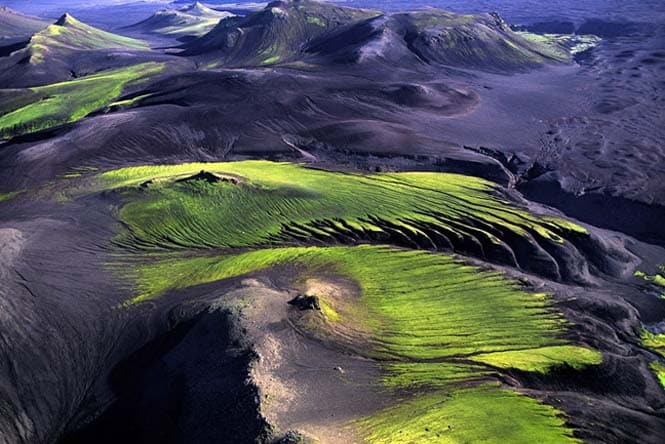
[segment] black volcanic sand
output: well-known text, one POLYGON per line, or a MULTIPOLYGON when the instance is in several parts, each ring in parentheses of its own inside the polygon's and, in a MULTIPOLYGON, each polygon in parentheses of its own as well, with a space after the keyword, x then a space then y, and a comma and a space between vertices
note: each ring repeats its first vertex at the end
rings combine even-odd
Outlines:
MULTIPOLYGON (((650 27, 606 40, 574 64, 552 65, 517 73, 430 64, 399 51, 355 62, 316 58, 321 63, 232 69, 193 69, 202 61, 155 51, 129 59, 166 61, 176 68, 131 92, 131 96, 150 94, 129 109, 97 113, 78 122, 5 142, 0 145, 0 192, 26 191, 0 204, 0 357, 0 441, 11 443, 77 443, 98 442, 185 443, 270 441, 293 429, 322 438, 324 442, 347 443, 355 438, 339 428, 345 421, 389 404, 391 399, 373 386, 378 370, 375 362, 359 358, 329 338, 306 335, 299 326, 317 313, 303 313, 287 303, 303 290, 289 281, 289 269, 199 286, 130 308, 119 305, 131 297, 130 282, 119 282, 108 265, 117 252, 110 241, 118 231, 117 195, 109 193, 73 200, 60 199, 58 178, 80 166, 107 169, 136 164, 262 158, 303 161, 313 166, 347 171, 410 170, 452 171, 489 178, 539 204, 549 205, 582 222, 608 243, 629 250, 634 256, 617 277, 598 275, 585 288, 527 277, 556 295, 558 307, 575 325, 569 336, 603 350, 604 364, 579 372, 561 369, 548 379, 513 371, 504 383, 539 397, 564 411, 582 439, 599 443, 660 443, 665 441, 665 395, 645 363, 654 356, 637 341, 643 324, 656 324, 665 319, 665 304, 641 281, 630 276, 633 267, 648 271, 665 261, 663 164, 665 160, 663 105, 665 54, 663 30, 650 27)), ((103 51, 66 57, 85 73, 126 63, 111 61, 103 51)), ((2 87, 21 86, 23 68, 3 58, 2 87)), ((332 283, 352 295, 357 289, 332 277, 332 283)), ((63 71, 54 70, 52 81, 62 80, 63 71)), ((505 270, 517 277, 525 276, 516 270, 505 270)))

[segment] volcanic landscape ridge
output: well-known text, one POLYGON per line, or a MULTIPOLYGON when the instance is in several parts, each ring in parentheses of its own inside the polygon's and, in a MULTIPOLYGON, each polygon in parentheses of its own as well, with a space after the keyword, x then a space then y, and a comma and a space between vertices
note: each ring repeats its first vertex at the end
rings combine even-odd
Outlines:
POLYGON ((76 10, 49 21, 0 8, 0 278, 0 443, 535 443, 665 443, 665 202, 663 198, 665 30, 664 24, 606 20, 591 16, 512 24, 496 13, 460 14, 433 8, 390 13, 310 0, 280 0, 253 11, 199 3, 170 5, 138 22, 103 29, 78 20, 76 10))

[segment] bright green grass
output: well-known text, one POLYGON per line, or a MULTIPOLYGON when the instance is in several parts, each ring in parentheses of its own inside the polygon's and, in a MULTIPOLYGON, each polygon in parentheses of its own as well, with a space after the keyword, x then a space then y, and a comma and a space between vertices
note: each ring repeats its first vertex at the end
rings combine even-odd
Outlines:
POLYGON ((641 271, 637 271, 633 274, 637 277, 639 277, 645 280, 653 283, 660 286, 665 287, 665 275, 657 273, 653 275, 649 275, 641 271))
POLYGON ((544 405, 533 399, 505 390, 490 386, 482 386, 476 388, 458 390, 447 395, 441 394, 423 395, 399 404, 359 422, 359 428, 366 441, 371 444, 434 443, 460 444, 467 443, 528 444, 556 444, 581 442, 572 436, 572 431, 566 427, 557 410, 550 406, 544 405))
POLYGON ((287 267, 305 276, 331 272, 353 279, 361 288, 361 296, 350 318, 335 319, 335 324, 361 325, 368 332, 369 356, 380 359, 385 372, 382 382, 389 388, 416 394, 426 390, 433 394, 410 396, 396 406, 360 421, 357 426, 368 443, 424 442, 531 442, 536 437, 546 442, 574 442, 555 409, 518 394, 488 386, 450 392, 451 384, 480 381, 496 372, 495 367, 545 373, 553 366, 567 365, 577 368, 600 363, 602 358, 599 352, 567 343, 563 338, 568 324, 552 307, 548 295, 524 292, 516 281, 507 279, 500 273, 481 270, 448 256, 420 251, 397 250, 389 247, 362 245, 354 247, 310 247, 265 249, 217 257, 175 258, 135 268, 130 277, 138 283, 139 296, 133 302, 156 297, 164 292, 242 275, 278 266, 287 267))
POLYGON ((561 346, 543 347, 537 349, 515 350, 478 355, 470 358, 473 361, 486 364, 503 369, 513 368, 546 374, 551 367, 559 365, 563 363, 576 369, 580 369, 588 365, 596 365, 602 363, 602 357, 597 351, 580 347, 568 345, 561 346))
POLYGON ((314 16, 309 16, 306 18, 306 22, 310 24, 313 24, 318 26, 325 27, 326 25, 325 21, 322 18, 314 16))
POLYGON ((157 63, 145 63, 129 67, 112 70, 74 80, 30 89, 35 95, 30 103, 4 114, 0 118, 0 137, 5 138, 34 132, 63 124, 77 121, 94 111, 104 107, 121 95, 125 87, 160 72, 165 65, 157 63))
POLYGON ((409 237, 424 239, 435 229, 449 236, 466 236, 498 244, 506 231, 528 239, 564 242, 567 235, 587 233, 584 229, 565 220, 535 216, 514 206, 499 195, 494 184, 480 179, 452 174, 412 173, 365 175, 334 173, 307 169, 297 165, 256 161, 246 162, 127 168, 98 175, 100 189, 119 189, 126 203, 118 213, 133 234, 122 239, 147 250, 169 249, 222 248, 225 254, 215 256, 149 255, 146 262, 123 269, 130 282, 136 282, 136 296, 129 304, 156 298, 168 292, 279 267, 296 282, 331 273, 355 281, 361 292, 357 299, 341 302, 333 298, 323 300, 326 334, 351 343, 363 338, 360 353, 377 360, 383 371, 380 382, 400 400, 394 406, 351 425, 369 443, 430 442, 534 442, 575 442, 557 410, 521 395, 481 383, 509 368, 546 374, 553 367, 566 365, 575 368, 601 363, 601 353, 565 341, 568 323, 553 307, 549 295, 524 291, 521 284, 498 272, 483 270, 446 255, 380 246, 285 247, 295 241, 310 242, 313 235, 324 243, 335 243, 334 235, 384 232, 386 221, 409 237), (240 179, 241 183, 174 182, 202 170, 240 179), (261 248, 240 252, 228 247, 261 248), (141 183, 151 180, 148 188, 138 188, 141 183))
POLYGON ((659 334, 653 333, 643 328, 641 337, 643 345, 648 348, 664 357, 665 357, 665 334, 659 334))
POLYGON ((339 173, 309 169, 294 164, 263 161, 245 161, 230 163, 203 163, 168 166, 131 167, 104 173, 99 176, 102 187, 106 189, 129 187, 126 197, 128 202, 120 211, 120 217, 131 228, 133 236, 144 248, 191 248, 242 247, 310 241, 313 237, 332 242, 338 233, 364 238, 373 233, 386 233, 377 221, 389 222, 392 235, 409 239, 417 239, 420 245, 434 245, 427 232, 445 236, 454 245, 466 240, 503 248, 502 238, 505 233, 516 234, 535 244, 536 239, 563 243, 566 236, 586 233, 584 228, 562 219, 537 216, 514 206, 496 193, 496 184, 475 177, 438 173, 400 173, 367 175, 339 173), (204 182, 174 183, 175 179, 195 174, 201 171, 245 177, 246 183, 235 185, 224 183, 209 184, 204 182), (154 180, 147 190, 131 191, 147 180, 154 180))
POLYGON ((662 387, 665 388, 665 365, 657 361, 652 361, 650 365, 651 370, 655 373, 662 387))
POLYGON ((518 282, 507 279, 500 273, 480 270, 447 256, 419 251, 407 251, 378 246, 361 245, 356 247, 312 247, 264 249, 240 254, 215 257, 172 259, 137 267, 130 276, 137 284, 138 296, 131 302, 138 302, 159 296, 169 290, 179 289, 238 276, 280 265, 296 266, 308 273, 329 269, 355 280, 362 290, 362 318, 336 321, 362 324, 374 333, 373 351, 376 356, 401 361, 439 362, 447 360, 465 363, 471 360, 501 368, 516 368, 528 371, 544 372, 552 366, 566 364, 576 367, 600 363, 600 354, 595 351, 570 345, 563 339, 567 324, 563 318, 551 308, 549 297, 541 293, 529 293, 522 290, 518 282))

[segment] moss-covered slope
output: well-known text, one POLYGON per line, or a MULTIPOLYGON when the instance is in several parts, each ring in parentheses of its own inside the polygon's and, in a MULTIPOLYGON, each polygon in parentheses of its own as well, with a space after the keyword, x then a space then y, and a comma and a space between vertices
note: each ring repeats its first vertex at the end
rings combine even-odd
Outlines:
POLYGON ((534 216, 499 197, 493 184, 476 178, 450 174, 414 173, 363 175, 310 170, 295 165, 266 162, 243 162, 130 168, 104 173, 98 177, 102 189, 120 189, 125 203, 118 215, 132 232, 121 239, 130 246, 149 250, 219 248, 226 253, 216 256, 162 258, 151 255, 148 263, 118 271, 135 283, 135 303, 158 297, 167 292, 273 269, 293 284, 332 275, 352 280, 359 288, 357 298, 318 293, 321 316, 303 320, 301 331, 380 363, 383 376, 377 381, 396 396, 394 405, 348 425, 369 443, 400 442, 429 442, 445 433, 452 439, 482 439, 488 442, 527 442, 537 435, 547 442, 574 442, 572 431, 565 427, 557 410, 487 382, 508 369, 546 374, 554 367, 580 368, 602 362, 599 352, 575 345, 565 339, 569 324, 552 306, 549 294, 525 292, 519 283, 496 272, 484 271, 446 255, 378 246, 282 247, 291 244, 324 244, 378 242, 377 235, 391 233, 384 239, 416 248, 436 248, 436 238, 484 237, 488 245, 511 232, 516 239, 538 237, 541 241, 566 244, 565 236, 589 236, 584 229, 565 220, 534 216), (461 383, 472 385, 463 389, 455 388, 461 383), (238 247, 253 249, 239 254, 238 247), (510 406, 510 415, 501 406, 510 406))
POLYGON ((584 228, 559 218, 533 215, 508 200, 493 183, 478 178, 453 174, 419 173, 378 174, 372 175, 346 174, 307 169, 296 165, 261 161, 234 163, 184 164, 175 166, 133 167, 101 175, 102 186, 111 188, 130 187, 126 194, 128 201, 119 214, 132 230, 123 240, 146 249, 175 248, 237 248, 263 245, 380 242, 415 248, 453 251, 520 268, 556 279, 574 280, 583 279, 594 259, 583 252, 594 243, 584 228))
POLYGON ((31 38, 27 48, 30 54, 30 63, 43 63, 51 56, 59 56, 58 52, 109 49, 149 50, 148 46, 145 42, 107 32, 93 27, 79 21, 69 14, 65 14, 55 23, 37 33, 31 38))
POLYGON ((58 83, 40 87, 12 90, 11 96, 4 96, 0 101, 0 139, 5 139, 46 129, 56 126, 77 121, 94 111, 101 109, 110 104, 124 92, 127 88, 161 72, 165 65, 158 63, 146 63, 108 71, 71 81, 58 83))

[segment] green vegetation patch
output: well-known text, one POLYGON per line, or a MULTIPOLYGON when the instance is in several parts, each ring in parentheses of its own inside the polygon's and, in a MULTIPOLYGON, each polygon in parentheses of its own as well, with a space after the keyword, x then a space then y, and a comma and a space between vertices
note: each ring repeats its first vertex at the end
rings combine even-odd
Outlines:
POLYGON ((634 276, 641 278, 646 281, 650 282, 661 287, 665 287, 665 266, 661 265, 659 268, 660 272, 652 275, 649 275, 641 271, 635 271, 634 276))
POLYGON ((665 365, 660 362, 656 361, 652 361, 650 365, 651 370, 655 373, 662 387, 665 388, 665 365))
POLYGON ((517 235, 536 248, 539 241, 565 243, 565 237, 587 233, 584 228, 562 219, 537 216, 517 207, 499 194, 495 184, 479 178, 454 174, 432 173, 400 173, 365 175, 308 169, 299 165, 264 161, 246 161, 231 163, 198 163, 167 166, 130 167, 104 173, 98 176, 103 189, 124 188, 126 203, 120 211, 120 217, 132 230, 125 240, 146 249, 250 247, 272 245, 336 243, 341 239, 400 239, 402 244, 434 249, 442 246, 481 245, 486 253, 494 250, 508 252, 509 248, 501 239, 517 235), (209 183, 203 180, 183 180, 202 171, 220 176, 219 182, 209 183), (150 182, 146 188, 139 185, 150 182))
POLYGON ((29 89, 32 93, 31 102, 13 110, 7 110, 5 103, 0 106, 4 113, 0 119, 0 137, 4 139, 50 128, 59 125, 77 121, 94 111, 107 106, 120 96, 125 88, 130 85, 160 72, 165 64, 155 63, 145 63, 129 67, 112 70, 74 80, 29 89))
POLYGON ((66 14, 62 20, 33 35, 30 41, 31 63, 42 63, 51 51, 60 49, 75 50, 94 50, 118 48, 140 50, 149 50, 147 42, 110 33, 83 23, 66 14))
MULTIPOLYGON (((351 319, 336 319, 336 323, 360 324, 372 332, 372 356, 393 362, 386 380, 393 385, 405 385, 405 377, 426 385, 434 378, 436 387, 450 375, 469 379, 480 366, 469 361, 501 368, 516 368, 529 371, 546 372, 551 366, 567 364, 576 368, 599 363, 601 359, 599 352, 568 344, 563 338, 567 325, 561 315, 552 310, 548 295, 524 292, 517 281, 507 279, 500 273, 481 270, 448 256, 420 251, 401 250, 380 246, 361 245, 354 247, 325 247, 273 248, 216 257, 177 258, 137 267, 130 277, 138 284, 138 296, 131 302, 138 302, 156 297, 168 291, 216 281, 278 266, 295 266, 309 274, 324 270, 332 270, 357 282, 361 289, 360 305, 351 319), (412 361, 420 364, 418 369, 409 368, 412 361), (415 373, 431 376, 414 378, 415 373)), ((339 315, 334 305, 329 308, 339 315)))
POLYGON ((484 380, 497 371, 491 367, 512 368, 545 373, 553 366, 568 364, 576 368, 601 363, 602 357, 598 351, 572 345, 562 339, 568 324, 551 306, 548 295, 524 292, 517 282, 506 278, 499 273, 481 270, 448 256, 420 251, 399 250, 382 246, 361 245, 354 247, 323 247, 271 248, 216 257, 176 258, 139 267, 131 277, 138 283, 139 295, 135 302, 157 296, 165 291, 216 281, 278 266, 286 267, 306 276, 333 272, 355 280, 361 289, 361 296, 351 318, 341 318, 334 305, 328 308, 336 313, 335 324, 362 325, 369 333, 369 357, 379 358, 385 371, 383 383, 393 390, 415 393, 393 407, 362 420, 356 425, 369 443, 426 442, 532 442, 536 438, 545 442, 576 442, 555 409, 518 394, 490 386, 450 391, 454 384, 484 380), (425 389, 431 394, 419 395, 425 389))
POLYGON ((532 242, 566 242, 567 236, 588 234, 582 227, 560 219, 533 215, 508 201, 493 183, 474 177, 435 173, 400 173, 365 175, 311 170, 298 165, 260 161, 134 167, 98 174, 99 189, 117 189, 125 202, 118 214, 129 230, 117 240, 151 252, 122 273, 136 285, 136 296, 129 304, 153 299, 171 291, 276 268, 296 283, 333 275, 354 282, 360 294, 350 300, 321 295, 321 322, 305 322, 304 329, 324 328, 326 338, 354 348, 354 352, 376 359, 383 371, 379 382, 399 400, 393 406, 350 425, 369 443, 430 442, 576 442, 557 410, 538 401, 485 383, 507 369, 544 373, 559 365, 577 368, 602 362, 600 352, 572 344, 564 338, 570 324, 553 307, 550 295, 525 291, 521 283, 498 272, 470 265, 454 257, 422 250, 422 245, 436 246, 435 236, 457 242, 477 242, 485 248, 502 245, 505 234, 532 242), (411 240, 415 249, 409 250, 380 245, 338 246, 364 242, 379 243, 376 238, 388 234, 389 239, 411 240), (202 249, 221 249, 222 254, 201 256, 202 249), (200 250, 188 258, 172 250, 200 250))
POLYGON ((502 390, 492 386, 483 386, 471 389, 464 389, 445 394, 423 395, 399 404, 360 422, 359 427, 366 441, 371 444, 430 443, 492 443, 531 444, 536 442, 544 444, 556 444, 581 442, 572 436, 572 431, 565 426, 558 410, 532 399, 507 390, 502 390))
POLYGON ((653 333, 643 328, 641 337, 643 345, 648 348, 664 357, 665 357, 665 334, 653 333))
POLYGON ((7 201, 12 199, 21 193, 21 191, 13 191, 15 192, 0 193, 0 202, 2 202, 7 201))

